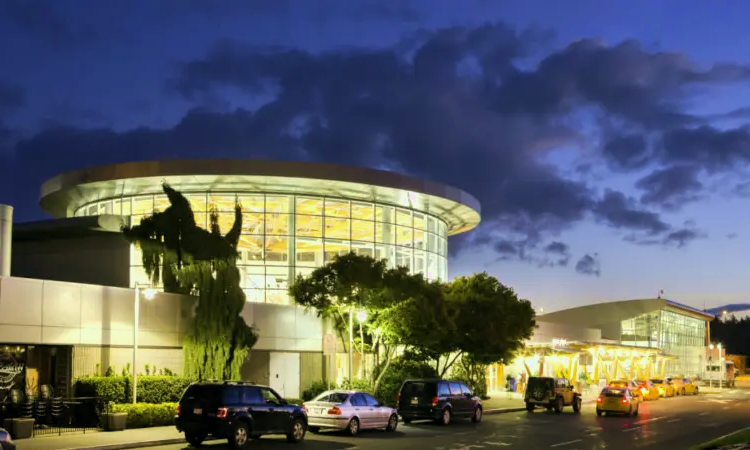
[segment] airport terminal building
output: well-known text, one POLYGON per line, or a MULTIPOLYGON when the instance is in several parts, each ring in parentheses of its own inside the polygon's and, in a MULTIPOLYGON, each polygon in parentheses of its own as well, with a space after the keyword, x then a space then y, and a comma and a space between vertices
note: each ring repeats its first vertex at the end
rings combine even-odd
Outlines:
MULTIPOLYGON (((243 369, 243 378, 272 386, 285 397, 297 398, 314 380, 345 378, 349 364, 340 342, 333 352, 323 345, 330 330, 316 315, 292 304, 286 290, 297 274, 308 274, 338 255, 350 252, 386 259, 391 266, 406 266, 430 279, 448 279, 448 237, 474 229, 480 222, 480 204, 474 197, 455 188, 386 171, 317 163, 209 159, 123 163, 61 174, 42 185, 40 205, 54 219, 10 226, 10 208, 0 208, 0 293, 0 392, 30 381, 52 385, 66 393, 74 378, 113 366, 118 372, 133 359, 135 286, 149 286, 140 252, 123 238, 119 228, 169 206, 161 185, 165 181, 188 198, 198 222, 207 225, 210 211, 217 211, 222 231, 231 228, 236 200, 243 205, 243 226, 238 265, 248 302, 241 315, 259 330, 259 339, 243 369)), ((641 370, 692 373, 703 363, 695 355, 709 343, 709 314, 662 299, 603 303, 543 315, 525 354, 508 364, 489 367, 490 392, 502 388, 509 374, 559 373, 574 379, 585 370, 591 377, 641 370)), ((195 304, 191 297, 161 293, 150 301, 140 298, 138 361, 180 373, 182 366, 181 341, 195 304)), ((354 369, 361 365, 357 354, 354 369)))

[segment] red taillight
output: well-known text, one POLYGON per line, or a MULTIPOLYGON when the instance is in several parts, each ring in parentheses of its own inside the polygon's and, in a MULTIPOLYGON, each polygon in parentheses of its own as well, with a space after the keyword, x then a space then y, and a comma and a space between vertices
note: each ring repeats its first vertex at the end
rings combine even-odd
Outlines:
POLYGON ((401 394, 400 396, 400 392, 397 396, 397 402, 400 402, 401 394))
POLYGON ((226 418, 228 414, 228 408, 222 407, 223 408, 218 408, 216 417, 219 418, 226 418))
POLYGON ((645 388, 641 388, 642 395, 643 394, 645 395, 648 394, 649 391, 645 388))
POLYGON ((303 403, 302 407, 305 412, 307 413, 309 412, 307 407, 305 403, 303 403))
POLYGON ((622 401, 623 404, 625 404, 629 403, 629 400, 627 398, 623 398, 622 401))
POLYGON ((327 413, 330 415, 341 415, 342 413, 341 409, 336 406, 330 408, 327 413))
POLYGON ((438 397, 433 397, 431 403, 433 407, 437 406, 439 399, 438 397))
POLYGON ((602 403, 603 400, 601 396, 600 395, 597 399, 597 403, 602 403))
POLYGON ((176 414, 179 415, 180 415, 181 407, 178 403, 178 405, 176 409, 176 414))

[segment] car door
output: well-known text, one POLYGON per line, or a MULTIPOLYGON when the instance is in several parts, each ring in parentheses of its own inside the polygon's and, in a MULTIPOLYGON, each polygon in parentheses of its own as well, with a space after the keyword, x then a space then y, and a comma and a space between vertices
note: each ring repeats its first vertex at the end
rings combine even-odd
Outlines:
POLYGON ((281 396, 271 389, 267 387, 260 388, 260 389, 268 415, 267 424, 267 429, 269 433, 286 432, 291 419, 291 415, 287 410, 285 403, 282 400, 281 396))
POLYGON ((460 383, 456 382, 450 382, 449 384, 451 392, 451 403, 453 407, 452 413, 457 416, 461 416, 466 415, 467 408, 466 403, 466 399, 463 395, 461 389, 460 383))
POLYGON ((264 434, 269 432, 272 427, 271 406, 267 404, 259 388, 255 386, 242 386, 242 402, 253 421, 253 434, 264 434))
POLYGON ((464 405, 465 410, 465 414, 473 414, 474 403, 473 400, 473 394, 470 388, 464 383, 460 383, 464 405))
POLYGON ((355 414, 359 419, 361 428, 364 429, 373 427, 373 419, 374 411, 370 411, 370 407, 368 406, 364 396, 362 393, 356 393, 351 396, 349 400, 355 414))
POLYGON ((390 414, 390 409, 382 406, 379 403, 375 398, 368 394, 362 393, 363 396, 367 405, 368 412, 371 416, 372 426, 374 428, 383 428, 387 425, 390 414))

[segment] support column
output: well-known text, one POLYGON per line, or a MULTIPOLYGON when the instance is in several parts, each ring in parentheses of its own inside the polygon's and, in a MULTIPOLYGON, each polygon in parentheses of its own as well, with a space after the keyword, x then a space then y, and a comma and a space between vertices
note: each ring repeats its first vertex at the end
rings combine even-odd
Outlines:
POLYGON ((0 276, 11 276, 11 261, 12 231, 13 207, 8 205, 0 205, 0 276))
POLYGON ((394 225, 392 223, 394 215, 392 212, 394 211, 392 207, 388 206, 383 206, 383 223, 381 223, 383 244, 387 244, 385 247, 386 254, 385 256, 388 261, 388 267, 394 267, 396 266, 394 242, 393 241, 393 229, 394 225))
POLYGON ((295 242, 296 231, 295 196, 291 195, 289 197, 289 222, 287 250, 288 254, 288 286, 294 283, 296 276, 296 240, 295 242))

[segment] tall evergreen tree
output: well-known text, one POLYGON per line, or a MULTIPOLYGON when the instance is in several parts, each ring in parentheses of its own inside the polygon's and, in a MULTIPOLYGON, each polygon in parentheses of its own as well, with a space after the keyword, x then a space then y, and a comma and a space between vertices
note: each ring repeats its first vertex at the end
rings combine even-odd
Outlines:
POLYGON ((210 212, 210 230, 205 230, 196 224, 188 199, 165 183, 163 189, 171 205, 165 210, 144 218, 139 225, 123 228, 125 239, 142 250, 144 268, 153 283, 157 284, 162 281, 166 292, 195 295, 197 299, 197 306, 183 343, 184 375, 196 379, 239 379, 241 367, 258 337, 256 330, 246 324, 240 315, 246 301, 245 295, 240 285, 240 275, 235 262, 238 256, 237 247, 242 227, 242 206, 236 203, 234 224, 227 234, 222 235, 219 228, 218 215, 215 209, 210 212))

